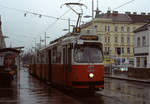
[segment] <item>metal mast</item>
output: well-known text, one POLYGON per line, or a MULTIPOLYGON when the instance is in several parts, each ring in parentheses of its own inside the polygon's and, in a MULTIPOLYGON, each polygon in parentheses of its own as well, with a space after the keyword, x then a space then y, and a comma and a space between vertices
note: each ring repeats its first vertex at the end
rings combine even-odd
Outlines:
POLYGON ((92 0, 92 21, 94 18, 94 1, 92 0))

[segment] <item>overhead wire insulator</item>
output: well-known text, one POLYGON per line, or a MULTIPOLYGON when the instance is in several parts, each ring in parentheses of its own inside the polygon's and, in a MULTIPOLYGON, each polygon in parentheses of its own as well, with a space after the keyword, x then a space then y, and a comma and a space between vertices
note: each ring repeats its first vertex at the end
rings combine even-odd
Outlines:
POLYGON ((43 17, 41 16, 43 15, 39 14, 39 18, 43 17))
POLYGON ((27 13, 24 13, 24 17, 28 16, 27 15, 27 13))

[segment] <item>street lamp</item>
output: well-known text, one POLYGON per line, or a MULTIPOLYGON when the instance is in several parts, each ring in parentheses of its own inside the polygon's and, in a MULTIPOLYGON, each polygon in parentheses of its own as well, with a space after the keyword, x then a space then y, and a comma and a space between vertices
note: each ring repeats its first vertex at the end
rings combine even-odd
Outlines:
POLYGON ((83 17, 85 18, 91 18, 93 16, 87 15, 85 16, 83 17))
POLYGON ((112 73, 111 62, 111 51, 113 50, 108 50, 109 58, 109 65, 110 73, 112 73))

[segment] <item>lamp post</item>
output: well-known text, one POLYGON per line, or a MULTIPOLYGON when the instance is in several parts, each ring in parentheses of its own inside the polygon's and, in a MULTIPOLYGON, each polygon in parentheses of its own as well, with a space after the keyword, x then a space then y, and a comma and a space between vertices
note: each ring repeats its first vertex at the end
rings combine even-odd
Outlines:
POLYGON ((111 74, 112 74, 111 61, 111 51, 113 50, 108 50, 109 54, 109 69, 111 74))
POLYGON ((46 46, 46 42, 47 40, 46 39, 51 37, 47 36, 48 35, 45 31, 45 48, 46 46))
MULTIPOLYGON (((35 46, 34 48, 36 53, 36 46, 37 42, 36 44, 36 38, 32 38, 35 39, 31 42, 34 42, 35 46)), ((32 46, 32 48, 33 48, 33 47, 32 46)))
POLYGON ((0 48, 2 48, 6 47, 6 45, 4 39, 4 38, 8 38, 8 36, 0 36, 0 48))

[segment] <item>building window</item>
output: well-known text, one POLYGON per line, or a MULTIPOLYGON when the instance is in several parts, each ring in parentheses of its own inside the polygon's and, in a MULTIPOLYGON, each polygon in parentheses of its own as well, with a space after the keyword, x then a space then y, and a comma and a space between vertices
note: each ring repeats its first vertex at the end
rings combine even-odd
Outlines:
POLYGON ((115 48, 115 52, 117 55, 117 48, 115 48))
POLYGON ((105 32, 107 32, 107 26, 105 26, 105 32))
POLYGON ((105 47, 105 52, 107 52, 107 47, 105 47))
POLYGON ((140 47, 140 37, 138 37, 137 40, 137 47, 140 47))
POLYGON ((114 31, 117 32, 118 32, 118 28, 119 27, 115 26, 114 31))
POLYGON ((130 27, 127 27, 127 32, 130 32, 130 27))
POLYGON ((115 37, 115 43, 119 42, 118 41, 118 37, 115 37))
POLYGON ((110 37, 108 37, 108 44, 110 41, 110 37))
POLYGON ((109 42, 107 43, 109 43, 110 41, 110 37, 105 37, 105 43, 109 42))
POLYGON ((110 26, 108 26, 108 33, 110 30, 110 26))
POLYGON ((105 26, 105 32, 109 32, 110 30, 110 26, 105 26))
POLYGON ((122 35, 121 39, 121 43, 124 43, 124 37, 122 35))
POLYGON ((144 35, 142 38, 142 46, 146 46, 146 40, 144 35))
POLYGON ((122 47, 121 51, 122 49, 122 53, 124 53, 124 47, 122 47))
POLYGON ((108 47, 108 50, 107 50, 110 55, 110 47, 108 47))
POLYGON ((130 41, 130 37, 127 37, 127 42, 129 45, 130 41))
POLYGON ((130 54, 130 48, 127 48, 127 53, 130 54))
POLYGON ((107 41, 107 37, 105 37, 105 44, 107 41))
POLYGON ((95 25, 95 29, 97 29, 97 27, 99 26, 95 25))
POLYGON ((124 27, 122 26, 121 28, 121 32, 124 32, 124 27))
POLYGON ((107 55, 110 54, 110 47, 105 47, 105 53, 103 54, 107 55))
POLYGON ((116 47, 115 49, 115 53, 118 55, 121 55, 121 48, 120 47, 116 47))
POLYGON ((95 27, 97 33, 98 26, 97 25, 93 26, 95 27))

